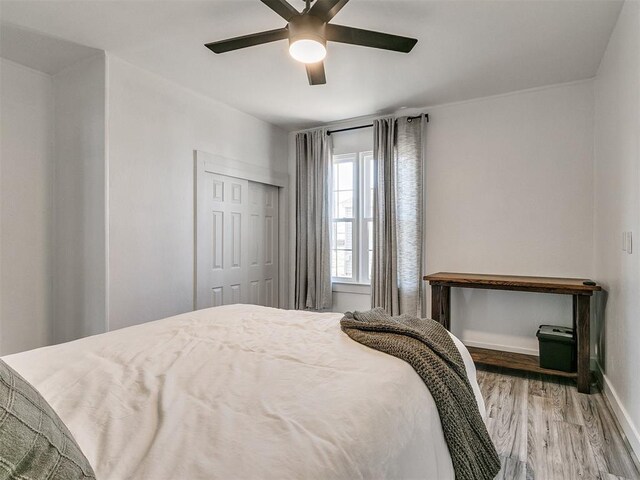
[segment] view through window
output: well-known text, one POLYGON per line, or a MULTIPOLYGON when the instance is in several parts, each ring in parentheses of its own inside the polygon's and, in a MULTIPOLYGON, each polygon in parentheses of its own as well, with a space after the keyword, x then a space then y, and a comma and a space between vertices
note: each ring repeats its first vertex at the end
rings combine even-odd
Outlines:
POLYGON ((371 274, 373 211, 373 194, 374 164, 372 151, 361 151, 351 153, 333 154, 333 189, 332 236, 331 243, 332 247, 331 266, 332 278, 334 282, 345 282, 370 284, 371 274))

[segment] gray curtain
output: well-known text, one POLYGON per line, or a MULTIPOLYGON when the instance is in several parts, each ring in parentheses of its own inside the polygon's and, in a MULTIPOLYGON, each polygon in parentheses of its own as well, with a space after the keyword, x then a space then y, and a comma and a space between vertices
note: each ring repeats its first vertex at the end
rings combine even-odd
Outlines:
POLYGON ((331 165, 331 140, 325 128, 296 134, 296 234, 295 309, 325 310, 332 306, 332 292, 330 266, 331 259, 330 240, 331 211, 330 194, 332 170, 331 165))
POLYGON ((372 290, 372 307, 381 307, 394 316, 404 313, 421 316, 421 283, 423 231, 423 206, 422 145, 423 117, 413 119, 402 117, 374 120, 374 156, 376 167, 374 189, 373 253, 371 286, 372 290))

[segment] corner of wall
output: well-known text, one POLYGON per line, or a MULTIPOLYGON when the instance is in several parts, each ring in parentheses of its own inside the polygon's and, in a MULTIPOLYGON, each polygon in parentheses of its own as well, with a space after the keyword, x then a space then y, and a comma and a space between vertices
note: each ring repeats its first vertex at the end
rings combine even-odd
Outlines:
POLYGON ((105 256, 104 260, 105 264, 105 290, 104 295, 105 299, 104 312, 104 332, 110 331, 110 294, 109 296, 110 282, 109 274, 110 268, 110 263, 109 212, 109 191, 110 177, 109 172, 110 158, 109 143, 110 121, 110 67, 111 57, 103 50, 104 60, 104 152, 104 212, 105 256))
POLYGON ((640 452, 640 432, 622 402, 609 377, 604 373, 600 364, 598 362, 596 371, 599 377, 602 381, 602 386, 605 398, 608 405, 615 417, 621 430, 622 435, 624 439, 628 444, 633 454, 633 459, 637 468, 640 469, 640 465, 638 461, 638 452, 640 452))
POLYGON ((640 155, 640 62, 640 1, 628 0, 623 5, 599 66, 594 87, 594 268, 597 278, 608 291, 605 305, 601 305, 602 317, 606 323, 602 346, 605 351, 598 366, 602 372, 603 391, 636 457, 640 457, 640 411, 639 407, 640 387, 635 380, 635 367, 640 359, 636 346, 640 336, 640 332, 636 320, 640 307, 637 292, 639 268, 637 248, 629 255, 620 249, 619 238, 620 232, 633 230, 640 234, 640 209, 637 202, 640 197, 640 170, 637 166, 640 155))
POLYGON ((105 239, 103 235, 105 217, 104 202, 106 147, 106 54, 102 51, 77 62, 54 75, 54 120, 55 138, 53 204, 54 227, 53 238, 54 265, 53 270, 53 342, 62 342, 105 331, 105 287, 103 273, 105 269, 105 239))

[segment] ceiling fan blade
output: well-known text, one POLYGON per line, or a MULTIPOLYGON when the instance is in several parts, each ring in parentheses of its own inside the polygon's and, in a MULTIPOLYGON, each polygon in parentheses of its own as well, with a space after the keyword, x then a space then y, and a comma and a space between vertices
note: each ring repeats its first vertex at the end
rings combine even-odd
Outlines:
POLYGON ((205 46, 215 53, 219 54, 234 50, 272 42, 288 38, 289 34, 287 27, 273 30, 241 36, 215 42, 205 44, 205 46))
POLYGON ((309 12, 312 15, 319 18, 325 22, 329 22, 344 6, 349 0, 316 0, 309 12))
POLYGON ((326 38, 331 41, 350 44, 408 53, 412 50, 418 39, 416 39, 378 32, 333 24, 326 24, 326 38))
POLYGON ((298 11, 285 0, 261 0, 262 2, 287 21, 291 20, 291 18, 301 13, 298 11))
POLYGON ((326 78, 325 73, 324 64, 323 61, 311 64, 306 64, 306 68, 308 79, 310 85, 317 85, 326 84, 326 78))

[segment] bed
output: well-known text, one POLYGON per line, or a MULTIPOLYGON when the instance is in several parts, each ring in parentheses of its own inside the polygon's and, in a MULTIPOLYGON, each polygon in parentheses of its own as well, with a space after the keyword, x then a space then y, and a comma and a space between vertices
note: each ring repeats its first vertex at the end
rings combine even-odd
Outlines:
MULTIPOLYGON (((454 472, 433 397, 409 363, 366 347, 348 338, 340 329, 341 314, 291 311, 248 305, 232 305, 196 311, 67 343, 7 356, 2 358, 37 388, 69 428, 101 480, 145 479, 352 478, 401 478, 454 479, 454 472)), ((485 411, 470 354, 458 339, 452 337, 462 355, 482 415, 485 411)))

